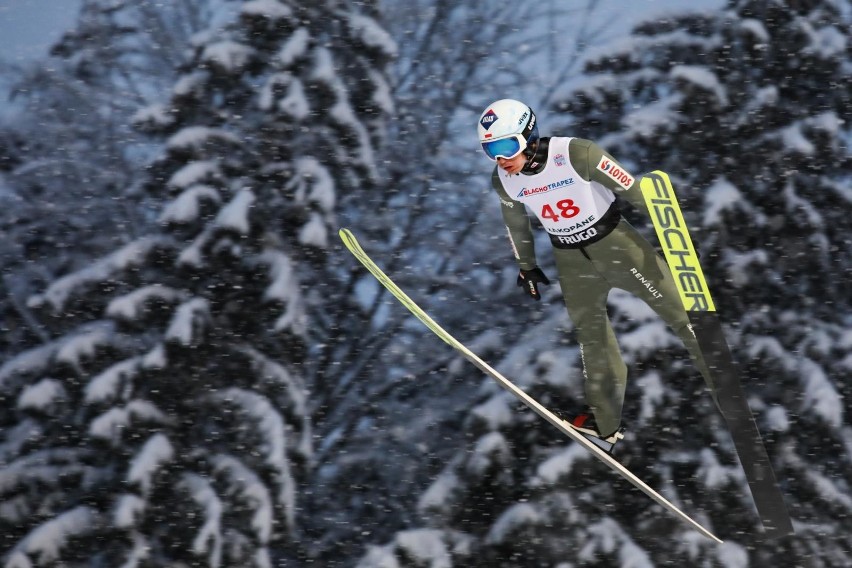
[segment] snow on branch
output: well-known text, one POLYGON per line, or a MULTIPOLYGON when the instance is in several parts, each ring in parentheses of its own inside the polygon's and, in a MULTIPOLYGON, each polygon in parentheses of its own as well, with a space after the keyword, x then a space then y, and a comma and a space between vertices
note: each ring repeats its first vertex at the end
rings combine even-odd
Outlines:
POLYGON ((175 172, 167 182, 167 186, 172 189, 184 190, 194 185, 209 184, 221 179, 221 169, 217 161, 210 160, 191 161, 175 172))
POLYGON ((201 61, 215 66, 227 73, 234 74, 240 73, 257 53, 254 49, 244 44, 229 40, 223 40, 206 46, 201 55, 201 61))
POLYGON ((171 136, 166 143, 167 148, 174 151, 195 151, 201 149, 206 145, 212 141, 220 141, 236 145, 240 145, 240 139, 233 134, 222 129, 203 126, 190 126, 182 129, 171 136))
POLYGON ((563 451, 551 457, 539 465, 535 475, 530 484, 535 487, 554 485, 560 479, 570 475, 576 463, 589 460, 591 456, 588 451, 578 444, 571 444, 563 451))
POLYGON ((311 455, 311 445, 310 426, 308 410, 308 396, 304 383, 299 377, 292 374, 282 365, 249 345, 239 347, 239 351, 251 359, 253 366, 253 372, 265 382, 269 382, 273 384, 276 391, 282 391, 288 400, 287 411, 302 420, 303 425, 302 440, 299 445, 299 453, 308 459, 311 455))
POLYGON ((106 314, 108 317, 130 321, 135 320, 144 310, 145 304, 154 299, 161 300, 170 303, 186 298, 186 293, 160 284, 154 284, 137 289, 125 295, 116 298, 111 301, 107 307, 106 314))
POLYGON ((182 345, 187 346, 191 345, 206 328, 210 321, 210 305, 207 299, 196 297, 181 304, 175 311, 165 335, 166 341, 175 341, 182 345))
POLYGON ((140 369, 142 359, 139 355, 119 362, 112 365, 91 379, 85 388, 85 402, 90 403, 95 403, 104 402, 118 397, 118 392, 121 384, 131 379, 137 375, 140 369))
POLYGON ((491 432, 478 439, 466 465, 466 472, 477 477, 484 475, 491 467, 505 468, 511 458, 511 450, 507 441, 503 435, 498 432, 491 432))
POLYGON ((33 566, 29 557, 36 557, 37 565, 42 566, 50 565, 59 559, 62 550, 72 538, 86 534, 93 530, 100 523, 99 515, 92 507, 80 506, 63 513, 39 525, 27 534, 10 556, 4 568, 20 568, 33 566))
POLYGON ((220 454, 212 458, 215 473, 224 474, 232 489, 253 512, 251 526, 258 541, 263 545, 267 545, 273 532, 274 516, 274 509, 269 491, 258 475, 241 461, 230 455, 220 454))
POLYGON ((146 500, 134 493, 127 493, 118 498, 113 511, 113 521, 118 528, 129 528, 135 526, 143 514, 146 508, 146 500))
POLYGON ((805 396, 802 405, 805 410, 811 410, 830 427, 836 430, 841 428, 844 423, 844 403, 843 399, 821 366, 810 358, 804 358, 800 361, 799 370, 799 375, 802 379, 805 396))
POLYGON ((166 236, 157 235, 143 237, 126 245, 113 253, 85 268, 61 278, 49 286, 43 294, 32 297, 28 302, 29 307, 39 307, 49 302, 55 311, 60 311, 69 297, 80 289, 93 284, 110 280, 117 273, 135 267, 141 266, 155 250, 165 248, 173 248, 174 242, 166 236))
POLYGON ((273 59, 276 66, 282 69, 288 68, 301 58, 305 56, 308 52, 311 37, 310 33, 306 27, 298 27, 290 36, 281 47, 273 59))
POLYGON ((720 105, 724 107, 729 105, 729 100, 725 86, 723 85, 716 74, 708 68, 703 66, 687 65, 675 65, 670 71, 670 77, 675 80, 680 80, 714 94, 720 105))
POLYGON ((284 312, 278 319, 275 324, 276 331, 291 330, 295 335, 303 336, 307 331, 307 317, 301 296, 301 292, 292 262, 288 256, 282 252, 268 247, 259 257, 259 261, 269 266, 270 278, 271 282, 264 294, 264 299, 281 302, 284 306, 284 312))
POLYGON ((243 4, 240 10, 241 14, 249 16, 260 16, 274 20, 290 20, 293 16, 293 12, 290 7, 275 0, 249 0, 243 4))
POLYGON ((54 379, 43 379, 35 384, 25 388, 19 397, 17 403, 17 407, 22 410, 43 410, 55 403, 66 398, 67 394, 62 384, 58 381, 54 379))
POLYGON ((398 53, 398 48, 397 44, 386 30, 373 19, 367 16, 353 12, 348 13, 348 21, 351 35, 367 47, 378 51, 382 54, 389 58, 394 58, 398 53))
POLYGON ((486 538, 486 542, 491 545, 503 543, 512 538, 514 533, 521 528, 539 524, 546 521, 536 507, 529 503, 516 503, 503 512, 494 524, 492 525, 486 538))
POLYGON ((153 478, 162 467, 174 458, 174 449, 168 438, 163 433, 156 433, 147 440, 141 450, 132 459, 126 480, 131 483, 138 483, 144 494, 149 494, 153 478))
POLYGON ((112 444, 117 446, 120 442, 122 432, 131 426, 131 422, 142 421, 168 425, 174 422, 154 404, 149 401, 137 399, 131 401, 125 406, 110 409, 93 420, 89 427, 89 436, 109 440, 112 444))
POLYGON ((256 199, 254 192, 250 189, 246 188, 239 191, 228 204, 223 207, 219 212, 215 220, 215 225, 221 228, 233 230, 243 235, 247 234, 250 229, 249 213, 252 206, 256 199))
POLYGON ((64 341, 57 340, 46 344, 23 352, 5 362, 0 368, 0 389, 4 388, 8 380, 14 376, 31 374, 33 375, 42 373, 51 365, 54 355, 64 341))
POLYGON ((577 553, 577 558, 582 564, 596 562, 600 562, 601 555, 617 553, 619 566, 634 568, 655 568, 646 551, 641 548, 631 539, 618 522, 608 517, 587 526, 588 535, 587 542, 577 553))
POLYGON ((335 208, 336 196, 334 178, 325 166, 318 160, 311 156, 303 156, 294 161, 295 174, 286 189, 293 191, 296 202, 300 204, 316 204, 323 212, 330 213, 335 208))
POLYGON ((57 351, 55 358, 57 362, 64 362, 78 369, 82 359, 91 359, 99 346, 112 344, 114 339, 113 333, 114 327, 108 322, 98 322, 102 325, 93 325, 74 335, 66 339, 57 351))
POLYGON ((199 184, 189 187, 176 198, 165 206, 158 219, 159 223, 189 223, 197 219, 201 209, 201 205, 203 201, 208 201, 215 204, 221 203, 221 198, 217 189, 208 185, 199 184))
POLYGON ((314 58, 311 79, 317 82, 325 84, 334 94, 335 102, 328 111, 328 116, 339 126, 350 131, 354 135, 356 142, 354 150, 355 154, 350 160, 366 169, 371 180, 378 179, 378 173, 373 146, 368 132, 351 106, 349 92, 337 73, 336 66, 332 52, 323 46, 314 50, 314 58))
POLYGON ((207 552, 209 567, 214 568, 221 566, 223 540, 222 527, 222 518, 224 506, 211 483, 206 478, 194 473, 188 473, 183 475, 180 485, 188 491, 191 497, 202 509, 204 522, 193 542, 193 552, 200 555, 207 552))
POLYGON ((277 502, 284 508, 288 527, 294 526, 295 516, 295 484, 287 455, 287 426, 279 411, 265 396, 239 388, 228 388, 212 394, 212 399, 235 405, 254 423, 264 443, 262 450, 266 462, 276 474, 278 486, 277 502))

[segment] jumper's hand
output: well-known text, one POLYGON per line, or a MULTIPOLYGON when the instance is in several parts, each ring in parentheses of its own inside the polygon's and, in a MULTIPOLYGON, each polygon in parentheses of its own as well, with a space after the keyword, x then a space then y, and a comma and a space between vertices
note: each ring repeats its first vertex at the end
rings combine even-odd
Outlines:
POLYGON ((517 285, 523 288, 531 297, 537 301, 541 300, 541 296, 538 289, 538 284, 550 284, 549 280, 539 267, 535 267, 535 268, 528 270, 521 269, 517 278, 517 285))

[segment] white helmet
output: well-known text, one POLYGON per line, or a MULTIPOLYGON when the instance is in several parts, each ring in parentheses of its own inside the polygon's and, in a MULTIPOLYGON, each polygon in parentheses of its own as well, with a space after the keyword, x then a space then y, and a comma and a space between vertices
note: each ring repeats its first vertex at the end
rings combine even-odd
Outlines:
POLYGON ((495 160, 499 157, 511 158, 527 149, 528 145, 538 141, 539 136, 535 115, 530 107, 519 101, 512 99, 501 99, 489 105, 479 118, 478 132, 479 140, 485 153, 491 160, 495 160))

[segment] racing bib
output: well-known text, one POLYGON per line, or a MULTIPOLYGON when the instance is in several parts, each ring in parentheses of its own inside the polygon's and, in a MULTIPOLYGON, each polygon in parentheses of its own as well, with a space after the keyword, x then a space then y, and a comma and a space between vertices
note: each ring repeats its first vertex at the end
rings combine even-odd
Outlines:
POLYGON ((582 179, 572 165, 568 157, 568 149, 571 138, 553 137, 550 141, 546 167, 539 173, 531 176, 523 175, 510 175, 501 169, 499 174, 503 187, 511 198, 522 203, 535 214, 554 242, 577 243, 583 241, 585 236, 591 233, 590 229, 606 215, 615 200, 615 195, 602 185, 582 179))

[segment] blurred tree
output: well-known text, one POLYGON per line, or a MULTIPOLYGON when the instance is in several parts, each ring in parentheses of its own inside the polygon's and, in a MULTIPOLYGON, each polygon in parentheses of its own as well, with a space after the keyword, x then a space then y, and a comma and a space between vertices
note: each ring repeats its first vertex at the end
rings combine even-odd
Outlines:
POLYGON ((92 566, 273 566, 304 556, 307 543, 300 535, 298 495, 312 462, 313 446, 306 358, 316 332, 309 314, 322 289, 324 263, 339 195, 374 188, 378 175, 377 151, 391 105, 384 73, 395 46, 375 20, 369 2, 346 7, 333 0, 307 4, 277 0, 253 0, 240 3, 232 23, 193 35, 187 60, 165 102, 145 106, 133 116, 135 127, 162 140, 152 161, 132 178, 151 203, 161 203, 154 227, 99 260, 58 279, 27 303, 44 321, 49 340, 6 361, 0 368, 0 402, 4 406, 0 451, 0 557, 7 568, 41 565, 92 566))

